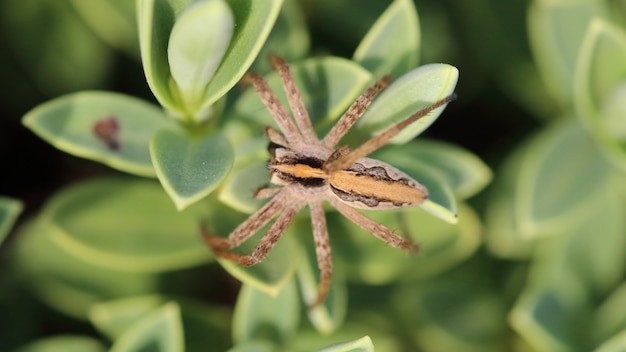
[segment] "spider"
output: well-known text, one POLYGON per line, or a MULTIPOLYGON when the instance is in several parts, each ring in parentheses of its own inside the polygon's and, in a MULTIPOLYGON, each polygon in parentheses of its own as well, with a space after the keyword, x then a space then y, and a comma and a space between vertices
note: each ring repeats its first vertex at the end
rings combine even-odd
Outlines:
POLYGON ((370 219, 355 209, 367 209, 372 210, 401 208, 423 204, 429 194, 426 188, 403 172, 383 162, 365 157, 384 145, 406 127, 435 109, 455 99, 454 94, 426 107, 370 139, 354 150, 346 146, 336 148, 337 144, 364 112, 371 102, 391 81, 389 74, 384 76, 359 96, 321 141, 317 137, 289 66, 282 58, 271 56, 270 60, 279 73, 293 116, 293 120, 262 76, 250 72, 243 77, 245 81, 251 82, 282 133, 270 127, 266 127, 265 131, 270 141, 269 149, 271 156, 268 166, 271 177, 270 182, 278 187, 267 187, 257 190, 255 196, 260 199, 272 198, 264 206, 233 230, 227 238, 214 236, 203 230, 203 238, 217 256, 230 260, 245 266, 252 266, 262 261, 274 246, 299 211, 305 207, 309 207, 320 278, 316 300, 308 306, 313 308, 325 301, 331 282, 332 268, 331 249, 323 204, 326 200, 344 216, 358 226, 391 246, 411 252, 418 252, 418 245, 399 235, 389 228, 370 219), (229 251, 240 245, 273 219, 277 218, 249 256, 229 251))

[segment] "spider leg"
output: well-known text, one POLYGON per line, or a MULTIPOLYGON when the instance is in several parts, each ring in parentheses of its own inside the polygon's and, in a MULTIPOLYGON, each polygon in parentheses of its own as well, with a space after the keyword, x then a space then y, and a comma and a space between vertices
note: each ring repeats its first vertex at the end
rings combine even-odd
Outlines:
POLYGON ((280 191, 282 190, 282 187, 274 187, 265 186, 261 187, 255 191, 254 195, 256 199, 266 199, 271 197, 275 195, 280 191))
POLYGON ((244 76, 244 80, 248 80, 253 84, 263 103, 271 114, 290 145, 298 145, 301 138, 297 128, 292 119, 273 91, 272 91, 267 82, 262 76, 256 73, 248 73, 244 76))
POLYGON ((323 145, 332 149, 350 129, 371 103, 374 98, 391 82, 391 75, 385 75, 373 85, 366 90, 363 94, 358 97, 327 134, 322 141, 323 145))
POLYGON ((231 252, 225 249, 214 249, 216 255, 223 258, 228 259, 244 266, 252 266, 262 261, 276 244, 286 229, 300 209, 304 206, 305 202, 299 202, 299 203, 288 205, 271 226, 267 232, 262 238, 250 255, 243 255, 231 252))
POLYGON ((324 212, 322 202, 311 202, 309 205, 317 259, 320 272, 320 280, 318 288, 318 294, 316 300, 308 307, 311 308, 323 303, 326 298, 330 287, 332 274, 332 265, 331 248, 329 240, 328 230, 324 212))
POLYGON ((227 238, 215 236, 202 229, 202 235, 204 240, 216 254, 237 247, 246 240, 257 232, 262 227, 270 221, 281 209, 285 207, 285 199, 279 193, 277 196, 265 204, 264 206, 242 223, 234 230, 230 234, 227 238))
POLYGON ((271 55, 270 59, 272 63, 277 70, 281 78, 288 102, 293 114, 296 123, 304 139, 305 143, 317 142, 317 137, 311 122, 308 112, 305 107, 301 94, 297 86, 292 72, 285 60, 277 56, 271 55))
POLYGON ((361 145, 350 153, 344 156, 327 164, 326 168, 329 172, 347 169, 354 164, 357 160, 370 154, 384 145, 405 128, 416 121, 426 116, 432 111, 448 103, 457 97, 453 94, 426 107, 417 112, 406 119, 390 127, 381 133, 375 136, 361 145))
POLYGON ((392 230, 385 226, 367 217, 359 212, 355 209, 347 205, 336 199, 331 198, 330 202, 340 213, 362 229, 371 233, 376 237, 390 245, 397 248, 412 252, 419 252, 419 246, 411 241, 397 234, 392 230))
POLYGON ((288 143, 282 135, 276 130, 271 127, 267 126, 265 129, 265 132, 267 136, 270 141, 271 142, 279 146, 287 147, 288 143))

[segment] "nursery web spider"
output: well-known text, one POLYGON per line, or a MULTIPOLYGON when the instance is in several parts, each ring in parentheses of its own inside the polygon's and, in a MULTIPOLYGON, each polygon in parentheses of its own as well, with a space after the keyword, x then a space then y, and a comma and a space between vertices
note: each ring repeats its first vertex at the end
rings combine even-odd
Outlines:
POLYGON ((353 151, 347 146, 335 148, 337 144, 364 112, 376 95, 390 83, 391 77, 387 74, 365 91, 348 109, 322 140, 317 137, 289 66, 283 59, 273 56, 270 61, 278 71, 293 115, 293 120, 262 76, 250 72, 243 78, 252 83, 264 104, 275 120, 282 134, 269 126, 265 131, 270 141, 271 158, 268 164, 272 184, 278 186, 263 188, 257 191, 256 197, 260 199, 271 198, 264 206, 242 223, 226 238, 216 237, 203 230, 203 237, 217 256, 231 260, 245 266, 252 266, 262 261, 274 246, 299 211, 308 205, 310 212, 318 265, 321 272, 317 298, 310 306, 316 306, 325 300, 330 286, 332 269, 331 251, 325 215, 322 204, 326 200, 344 216, 358 226, 391 246, 413 252, 418 252, 419 246, 399 235, 387 227, 370 219, 354 208, 371 210, 401 208, 422 204, 429 195, 426 188, 406 174, 383 162, 365 157, 385 144, 407 126, 454 99, 454 94, 426 107, 367 141, 353 151), (277 215, 277 218, 250 255, 245 255, 229 252, 252 236, 277 215))

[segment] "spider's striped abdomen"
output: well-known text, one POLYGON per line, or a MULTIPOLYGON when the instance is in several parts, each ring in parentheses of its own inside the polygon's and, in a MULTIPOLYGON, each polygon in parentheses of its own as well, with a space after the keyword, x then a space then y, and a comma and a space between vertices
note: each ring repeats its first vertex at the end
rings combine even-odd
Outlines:
POLYGON ((361 158, 347 170, 341 170, 333 172, 329 175, 329 184, 332 191, 339 199, 355 208, 368 209, 389 209, 421 205, 428 198, 428 192, 426 188, 406 174, 386 163, 371 158, 361 158))

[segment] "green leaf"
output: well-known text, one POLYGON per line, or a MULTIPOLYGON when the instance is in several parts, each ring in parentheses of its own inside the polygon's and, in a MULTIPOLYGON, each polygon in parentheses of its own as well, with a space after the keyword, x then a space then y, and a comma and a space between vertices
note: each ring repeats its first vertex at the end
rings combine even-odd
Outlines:
POLYGON ((138 58, 138 45, 136 3, 125 0, 111 0, 99 2, 86 2, 79 0, 70 0, 71 4, 77 12, 83 19, 83 23, 89 26, 93 30, 96 35, 110 46, 114 48, 123 50, 128 54, 134 58, 138 58))
MULTIPOLYGON (((217 350, 223 350, 232 344, 229 336, 231 317, 232 313, 230 309, 219 307, 214 307, 188 300, 175 299, 176 303, 180 306, 180 312, 184 328, 186 351, 205 351, 208 345, 217 350)), ((92 306, 89 313, 90 320, 98 330, 112 340, 117 339, 134 324, 168 301, 168 297, 155 295, 133 297, 98 303, 92 306)))
POLYGON ((150 151, 157 175, 164 188, 180 211, 208 195, 224 180, 231 168, 233 161, 233 153, 232 148, 227 139, 219 134, 212 135, 202 138, 185 135, 171 131, 162 131, 154 135, 150 143, 150 151))
POLYGON ((385 74, 390 74, 394 77, 399 77, 415 67, 418 63, 420 44, 420 33, 418 16, 413 2, 409 0, 395 0, 379 18, 370 29, 361 42, 353 55, 353 59, 376 76, 381 76, 385 74))
POLYGON ((79 258, 59 247, 51 238, 57 234, 55 227, 46 222, 44 218, 39 218, 19 228, 17 233, 12 261, 20 278, 30 286, 32 292, 48 305, 66 314, 81 319, 85 319, 90 306, 99 301, 132 295, 143 294, 156 291, 158 284, 157 277, 151 275, 139 274, 113 270, 94 265, 79 258))
MULTIPOLYGON (((336 57, 324 57, 309 59, 290 66, 294 74, 296 83, 302 95, 303 100, 313 123, 317 130, 328 128, 338 119, 353 101, 365 88, 372 78, 371 74, 356 64, 348 60, 336 57)), ((237 101, 233 114, 259 126, 276 126, 270 114, 266 110, 256 91, 248 89, 237 101)), ((282 104, 287 108, 288 106, 280 78, 276 72, 272 72, 265 76, 271 88, 277 95, 282 104)))
POLYGON ((294 62, 305 57, 310 48, 310 37, 304 10, 299 2, 295 1, 285 1, 272 30, 251 68, 252 71, 263 73, 267 72, 271 70, 271 65, 269 61, 269 55, 276 55, 290 62, 294 62))
POLYGON ((585 33, 591 20, 595 18, 609 18, 609 12, 606 4, 602 1, 587 0, 583 1, 542 1, 532 1, 528 14, 528 28, 530 45, 544 83, 554 98, 564 106, 568 105, 572 100, 574 81, 574 74, 579 50, 585 33))
MULTIPOLYGON (((55 96, 83 89, 102 89, 108 85, 114 63, 114 54, 86 25, 84 19, 77 15, 68 1, 63 2, 35 0, 23 0, 18 7, 13 3, 4 3, 0 5, 0 20, 3 24, 3 32, 12 34, 6 38, 2 54, 7 54, 3 74, 4 80, 8 85, 7 75, 9 70, 21 71, 20 79, 31 81, 27 85, 23 85, 14 81, 4 94, 13 94, 13 99, 24 100, 25 89, 30 92, 29 104, 43 96, 55 96), (15 91, 17 87, 21 88, 19 92, 15 91)), ((22 104, 18 111, 24 108, 22 104)), ((6 97, 8 103, 10 98, 6 97)))
POLYGON ((458 219, 457 203, 453 193, 452 186, 448 181, 445 171, 437 169, 437 167, 428 164, 412 154, 412 145, 398 146, 391 145, 381 149, 370 155, 374 158, 386 162, 395 167, 401 170, 425 186, 429 193, 428 198, 420 207, 433 215, 449 223, 456 223, 458 219))
POLYGON ((105 346, 99 341, 91 337, 76 335, 59 335, 38 340, 16 350, 15 352, 105 352, 106 350, 105 346))
POLYGON ((145 316, 159 307, 166 303, 166 298, 158 295, 148 295, 146 296, 138 296, 97 303, 92 306, 89 312, 89 317, 94 326, 104 335, 113 341, 118 338, 135 323, 145 316))
MULTIPOLYGON (((603 190, 603 202, 595 205, 583 222, 572 228, 552 236, 542 238, 537 241, 527 287, 516 304, 510 317, 513 327, 538 350, 569 351, 576 347, 588 345, 589 333, 581 334, 581 325, 576 322, 590 320, 591 303, 594 297, 602 297, 622 280, 624 272, 622 261, 625 254, 626 242, 624 237, 623 204, 608 183, 603 190)), ((595 332, 606 333, 606 321, 605 326, 595 332)))
POLYGON ((156 351, 181 352, 185 351, 183 335, 183 328, 178 305, 172 302, 165 305, 147 316, 134 325, 118 339, 114 343, 110 351, 113 352, 130 352, 155 349, 156 351))
MULTIPOLYGON (((321 304, 315 307, 307 309, 307 314, 311 323, 315 329, 323 334, 330 334, 339 328, 344 321, 347 309, 347 290, 345 280, 345 276, 341 268, 333 267, 331 286, 326 300, 321 304)), ((317 298, 319 285, 320 273, 318 266, 318 260, 312 232, 310 219, 298 219, 295 224, 294 232, 298 234, 298 241, 304 257, 300 260, 297 271, 297 277, 305 306, 309 307, 317 298)), ((329 231, 335 228, 330 225, 329 231)), ((334 234, 328 234, 332 237, 334 234)))
POLYGON ((606 341, 601 345, 598 348, 594 349, 594 352, 623 352, 626 348, 626 330, 620 331, 620 333, 606 341))
POLYGON ((140 45, 142 62, 147 82, 152 92, 161 105, 170 111, 179 111, 180 107, 171 89, 171 77, 167 53, 170 34, 178 15, 194 2, 193 0, 167 0, 163 1, 151 0, 138 0, 137 7, 140 45))
POLYGON ((19 200, 7 197, 0 196, 0 246, 6 237, 13 226, 19 215, 23 209, 23 203, 19 200))
POLYGON ((626 131, 624 127, 624 112, 626 108, 624 101, 626 90, 626 32, 600 19, 594 19, 590 24, 582 44, 576 69, 575 90, 575 105, 579 115, 600 143, 607 155, 619 166, 626 170, 626 131))
POLYGON ((602 123, 607 133, 600 141, 602 150, 607 157, 613 164, 622 170, 626 170, 626 134, 624 128, 624 116, 626 116, 626 80, 625 83, 616 88, 615 91, 608 95, 602 109, 602 123))
POLYGON ((387 155, 397 153, 402 155, 402 158, 413 158, 438 170, 445 180, 444 182, 451 186, 455 195, 463 199, 471 197, 480 191, 490 183, 492 178, 492 173, 489 167, 479 158, 474 154, 457 146, 439 141, 431 140, 418 139, 410 142, 405 146, 390 146, 385 148, 387 155))
POLYGON ((268 341, 262 340, 257 340, 253 341, 249 341, 235 345, 235 346, 226 352, 273 352, 279 349, 278 347, 272 343, 268 341))
POLYGON ((554 124, 537 136, 527 148, 523 158, 515 192, 518 225, 522 235, 533 238, 576 226, 578 220, 585 219, 590 210, 596 206, 603 193, 599 192, 610 174, 611 168, 577 120, 565 119, 554 124))
POLYGON ((578 331, 576 322, 587 321, 588 317, 589 303, 585 301, 577 281, 569 271, 550 270, 549 277, 544 273, 544 278, 540 284, 534 284, 523 291, 509 315, 509 321, 514 330, 531 346, 536 350, 543 351, 571 351, 585 344, 586 335, 578 331))
POLYGON ((391 300, 395 319, 401 320, 414 330, 413 335, 419 351, 451 351, 492 352, 508 350, 502 342, 508 332, 505 319, 506 310, 499 293, 492 289, 480 270, 488 269, 473 265, 469 271, 467 267, 457 269, 436 278, 413 285, 401 285, 391 300))
POLYGON ((524 157, 531 141, 524 141, 517 149, 510 153, 503 165, 496 173, 498 176, 490 190, 489 197, 485 213, 485 233, 486 245, 490 253, 496 257, 510 259, 527 259, 531 253, 533 240, 521 235, 517 217, 519 204, 516 197, 512 196, 516 191, 519 175, 524 157))
POLYGON ((233 323, 233 340, 237 343, 242 343, 262 339, 275 342, 279 344, 283 344, 291 339, 297 330, 300 321, 298 292, 296 284, 292 281, 283 287, 277 296, 273 297, 249 285, 243 285, 240 291, 235 308, 233 323))
POLYGON ((374 352, 374 346, 369 336, 364 336, 362 338, 337 344, 320 350, 320 352, 374 352))
POLYGON ((219 200, 236 210, 250 214, 259 209, 265 201, 254 198, 255 191, 260 188, 268 185, 270 180, 266 161, 258 161, 243 167, 236 171, 228 178, 220 192, 219 196, 219 200))
MULTIPOLYGON (((356 124, 357 129, 367 131, 371 136, 381 132, 396 123, 407 118, 422 109, 452 94, 458 80, 458 71, 455 67, 445 64, 429 64, 417 68, 407 73, 395 81, 378 96, 356 124)), ((446 106, 442 106, 436 109, 426 116, 415 122, 406 128, 390 141, 393 143, 402 144, 412 139, 431 125, 441 113, 446 106)))
POLYGON ((235 26, 231 44, 222 61, 222 65, 218 69, 206 88, 203 105, 200 110, 205 111, 234 86, 252 64, 268 36, 280 10, 283 0, 269 0, 265 1, 245 0, 227 0, 234 15, 235 26))
POLYGON ((347 270, 347 277, 352 281, 375 285, 387 284, 399 281, 412 281, 436 276, 466 260, 477 251, 481 243, 481 226, 478 216, 467 205, 461 205, 459 224, 453 225, 431 216, 418 208, 409 208, 401 210, 369 211, 364 214, 370 218, 394 230, 403 236, 411 239, 420 245, 420 252, 408 255, 399 249, 389 246, 372 235, 334 213, 329 214, 329 218, 332 222, 334 231, 330 235, 333 240, 333 249, 338 262, 347 270), (346 233, 348 236, 334 234, 342 234, 346 233))
POLYGON ((612 184, 608 181, 600 191, 602 199, 594 205, 597 210, 591 212, 589 218, 576 228, 569 231, 570 238, 568 242, 557 247, 566 249, 567 266, 578 275, 593 297, 603 297, 623 279, 626 268, 622 265, 623 259, 626 255, 626 238, 624 234, 626 227, 623 216, 625 209, 622 202, 622 198, 616 193, 612 184), (598 228, 603 230, 598 232, 598 228))
POLYGON ((233 32, 234 22, 232 13, 228 5, 222 0, 206 0, 208 1, 195 2, 179 15, 172 29, 167 49, 168 61, 172 77, 176 83, 182 100, 185 104, 186 111, 197 119, 203 118, 197 115, 196 107, 202 103, 201 99, 205 88, 220 64, 229 46, 233 32))
MULTIPOLYGON (((546 287, 525 290, 519 297, 509 316, 510 326, 531 346, 536 350, 545 351, 565 352, 574 350, 578 347, 584 346, 581 340, 583 335, 576 331, 575 321, 584 321, 587 317, 576 313, 583 307, 579 300, 568 298, 564 298, 561 294, 563 290, 555 287, 566 283, 561 278, 557 284, 546 287)), ((576 287, 567 286, 571 290, 576 287)))
POLYGON ((182 213, 178 213, 157 183, 148 181, 113 179, 97 179, 78 184, 61 192, 51 199, 44 210, 44 214, 56 231, 50 236, 53 241, 66 251, 87 262, 100 266, 128 272, 157 272, 182 268, 206 262, 210 257, 210 252, 200 238, 198 212, 205 210, 196 208, 182 213))
POLYGON ((458 223, 458 214, 457 203, 452 190, 449 185, 441 182, 440 179, 444 177, 435 170, 430 171, 428 167, 424 167, 420 172, 415 171, 418 167, 414 167, 410 169, 403 167, 409 175, 420 175, 416 178, 429 190, 429 198, 420 205, 421 208, 431 214, 449 223, 454 224, 458 223))
POLYGON ((626 328, 626 317, 623 313, 626 309, 626 284, 622 283, 616 288, 611 293, 601 304, 595 312, 590 325, 591 327, 591 332, 590 334, 594 345, 599 345, 608 340, 611 336, 618 335, 619 332, 626 328))
POLYGON ((62 150, 71 154, 101 162, 116 169, 138 175, 154 177, 155 173, 150 158, 148 144, 153 134, 160 130, 176 128, 157 107, 138 99, 116 93, 86 91, 63 96, 40 105, 26 114, 23 119, 23 124, 49 143, 62 150))

